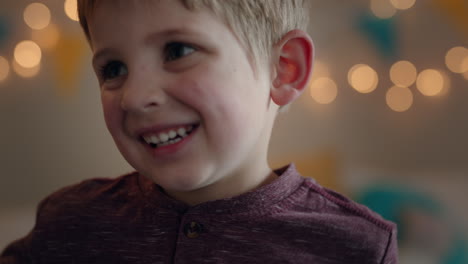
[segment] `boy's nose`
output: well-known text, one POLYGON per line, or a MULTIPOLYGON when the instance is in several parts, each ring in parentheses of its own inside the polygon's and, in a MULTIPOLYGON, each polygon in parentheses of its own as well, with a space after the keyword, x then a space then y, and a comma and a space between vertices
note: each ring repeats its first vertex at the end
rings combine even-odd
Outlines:
POLYGON ((160 80, 157 80, 156 74, 148 72, 141 72, 128 76, 125 84, 124 85, 121 100, 121 108, 126 111, 133 112, 147 112, 164 104, 167 100, 167 96, 161 84, 160 80))

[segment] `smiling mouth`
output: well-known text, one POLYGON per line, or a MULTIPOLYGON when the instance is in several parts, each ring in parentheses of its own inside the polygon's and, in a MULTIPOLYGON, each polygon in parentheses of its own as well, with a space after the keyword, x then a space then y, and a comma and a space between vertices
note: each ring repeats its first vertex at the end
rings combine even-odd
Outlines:
POLYGON ((170 145, 177 143, 187 137, 192 133, 198 128, 198 124, 194 125, 188 125, 177 127, 167 130, 163 132, 153 133, 148 133, 141 136, 141 141, 147 144, 154 149, 170 145))

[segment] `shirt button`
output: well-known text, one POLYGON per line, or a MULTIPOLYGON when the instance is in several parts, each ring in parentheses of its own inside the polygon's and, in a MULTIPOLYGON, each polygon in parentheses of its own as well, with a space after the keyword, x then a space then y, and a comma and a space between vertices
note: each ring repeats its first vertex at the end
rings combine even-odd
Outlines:
POLYGON ((193 222, 187 223, 184 227, 184 234, 189 238, 197 238, 200 234, 202 231, 202 225, 196 222, 192 221, 193 222))

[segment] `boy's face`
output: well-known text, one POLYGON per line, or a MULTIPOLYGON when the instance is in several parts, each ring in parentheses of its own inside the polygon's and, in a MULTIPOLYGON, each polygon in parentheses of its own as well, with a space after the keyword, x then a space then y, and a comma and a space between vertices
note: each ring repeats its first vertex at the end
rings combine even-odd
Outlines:
POLYGON ((133 167, 166 189, 169 193, 188 192, 211 188, 217 192, 248 184, 249 178, 257 173, 263 173, 267 167, 266 154, 271 130, 278 106, 270 102, 270 78, 269 69, 259 69, 256 76, 245 51, 228 27, 208 11, 204 10, 193 12, 186 9, 179 1, 162 0, 158 1, 100 1, 89 23, 92 47, 95 56, 93 62, 100 83, 103 108, 107 126, 122 154, 133 167), (172 142, 166 139, 176 136, 172 142))

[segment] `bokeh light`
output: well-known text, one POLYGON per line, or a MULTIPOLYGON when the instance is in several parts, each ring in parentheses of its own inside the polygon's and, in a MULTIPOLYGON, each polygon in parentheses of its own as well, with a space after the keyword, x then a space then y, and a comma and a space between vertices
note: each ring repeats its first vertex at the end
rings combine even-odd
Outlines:
POLYGON ((337 85, 332 79, 326 77, 322 77, 312 81, 309 88, 310 88, 310 95, 317 103, 322 104, 329 104, 335 100, 337 96, 338 92, 337 85))
POLYGON ((13 59, 12 66, 14 67, 12 67, 16 74, 21 77, 26 78, 30 78, 34 77, 39 73, 41 66, 42 65, 38 64, 34 67, 30 68, 26 68, 20 65, 14 60, 13 59))
POLYGON ((447 72, 445 72, 441 70, 439 70, 439 72, 441 75, 443 79, 443 86, 441 91, 438 95, 438 96, 442 96, 447 94, 450 90, 451 86, 451 81, 450 77, 447 72))
POLYGON ((450 71, 454 72, 455 73, 463 73, 468 71, 468 49, 464 47, 459 46, 451 49, 447 52, 445 59, 446 65, 450 71))
POLYGON ((32 37, 33 41, 37 43, 41 48, 50 50, 54 48, 57 44, 59 40, 60 36, 60 32, 57 25, 53 24, 49 24, 49 26, 42 30, 38 31, 33 31, 32 33, 32 37))
POLYGON ((8 60, 1 56, 0 57, 0 82, 2 82, 7 79, 8 75, 9 77, 10 67, 8 61, 8 60))
POLYGON ((408 87, 412 85, 416 80, 417 76, 417 70, 416 68, 411 62, 407 61, 399 61, 392 66, 390 70, 390 77, 393 83, 398 86, 404 87, 408 87))
POLYGON ((40 30, 45 28, 49 25, 51 18, 51 14, 49 8, 45 5, 41 3, 30 3, 25 9, 23 14, 24 20, 27 25, 33 29, 40 30))
POLYGON ((414 6, 416 0, 390 0, 391 4, 397 9, 404 10, 406 10, 414 6))
POLYGON ((371 10, 373 14, 377 17, 382 19, 386 19, 390 18, 396 14, 396 8, 391 4, 389 0, 371 0, 370 5, 371 10))
POLYGON ((413 95, 410 89, 403 87, 393 86, 387 91, 386 96, 386 102, 389 107, 394 111, 399 112, 404 112, 406 111, 412 106, 413 102, 413 95))
POLYGON ((27 40, 28 41, 23 41, 17 44, 14 50, 14 57, 17 63, 21 66, 25 68, 32 68, 36 66, 40 63, 42 55, 41 49, 40 48, 35 42, 27 40))
POLYGON ((77 7, 77 0, 65 0, 64 5, 64 9, 66 14, 70 19, 74 21, 78 21, 79 20, 78 16, 77 7))
POLYGON ((418 75, 417 82, 417 88, 423 95, 428 96, 433 96, 440 95, 446 86, 446 82, 444 77, 442 73, 437 70, 432 69, 428 69, 423 71, 418 75))
POLYGON ((361 93, 369 93, 375 90, 378 84, 379 79, 376 71, 371 67, 367 65, 363 64, 358 64, 353 66, 348 73, 348 81, 351 86, 356 90, 361 93))
POLYGON ((462 65, 462 69, 467 69, 461 73, 468 73, 468 56, 466 57, 465 57, 461 65, 462 65))
POLYGON ((467 81, 468 79, 468 71, 464 73, 463 72, 463 76, 467 81))
POLYGON ((330 75, 328 66, 322 61, 316 59, 313 64, 312 80, 314 80, 323 77, 329 77, 329 75, 330 75))

